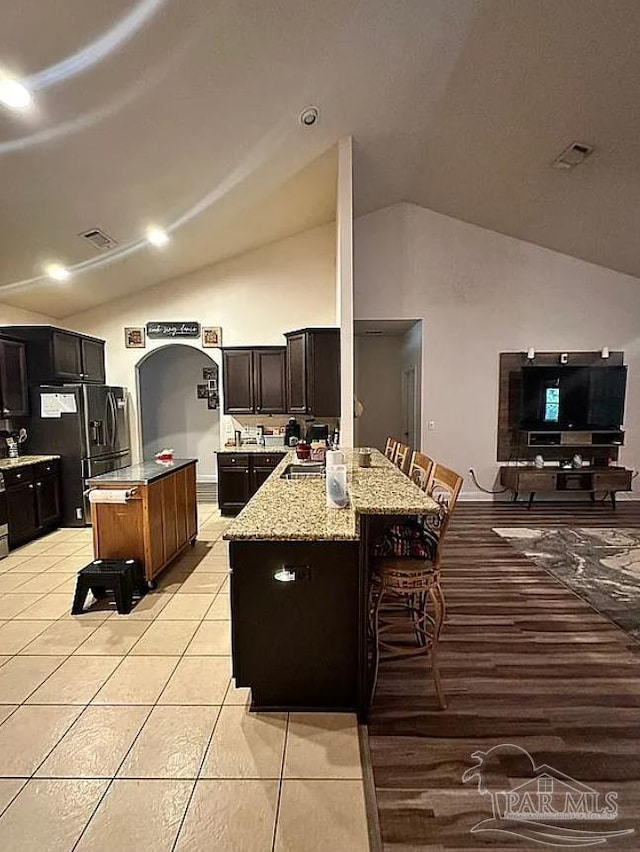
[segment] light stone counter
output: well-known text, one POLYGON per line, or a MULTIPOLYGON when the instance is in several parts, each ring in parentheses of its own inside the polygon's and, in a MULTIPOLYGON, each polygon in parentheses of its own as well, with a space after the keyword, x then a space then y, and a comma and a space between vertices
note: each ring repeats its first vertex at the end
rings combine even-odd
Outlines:
POLYGON ((373 451, 371 468, 358 468, 357 463, 357 451, 345 451, 348 471, 349 505, 343 509, 327 508, 324 479, 298 479, 288 480, 280 478, 287 465, 295 460, 295 453, 290 450, 268 479, 226 530, 224 538, 228 540, 301 540, 318 541, 359 539, 359 515, 364 514, 417 515, 437 512, 438 504, 423 492, 378 451, 373 451))
POLYGON ((260 453, 265 454, 272 454, 289 452, 289 448, 284 446, 284 444, 272 446, 264 446, 253 444, 244 444, 239 448, 234 445, 230 446, 226 446, 216 451, 217 453, 232 454, 260 453))
POLYGON ((14 459, 6 458, 0 459, 0 471, 5 471, 20 467, 32 465, 41 462, 52 461, 61 457, 58 455, 25 455, 14 459))

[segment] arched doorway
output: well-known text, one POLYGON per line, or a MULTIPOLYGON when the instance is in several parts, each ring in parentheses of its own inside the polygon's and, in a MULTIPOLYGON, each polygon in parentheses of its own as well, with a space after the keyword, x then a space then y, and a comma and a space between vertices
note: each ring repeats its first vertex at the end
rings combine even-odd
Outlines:
POLYGON ((211 407, 216 404, 218 366, 210 356, 198 348, 183 344, 170 344, 155 349, 144 356, 136 366, 137 378, 141 454, 144 459, 153 459, 158 451, 166 447, 173 448, 176 458, 194 457, 198 459, 198 483, 216 482, 216 453, 220 445, 220 409, 211 407))

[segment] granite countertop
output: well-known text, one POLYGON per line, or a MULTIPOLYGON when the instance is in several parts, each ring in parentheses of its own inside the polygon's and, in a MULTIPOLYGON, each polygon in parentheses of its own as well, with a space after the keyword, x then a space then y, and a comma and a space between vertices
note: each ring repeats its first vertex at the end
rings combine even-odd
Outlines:
POLYGON ((316 479, 280 479, 281 474, 288 464, 295 460, 295 453, 290 450, 258 492, 228 527, 223 537, 228 540, 359 540, 359 514, 415 515, 436 512, 439 505, 414 484, 378 451, 372 453, 372 468, 358 468, 356 450, 345 452, 347 466, 349 505, 343 509, 328 508, 326 504, 325 481, 316 479))
POLYGON ((284 444, 271 446, 262 446, 254 444, 244 444, 239 448, 235 446, 236 445, 223 447, 216 451, 217 453, 232 454, 236 453, 240 454, 251 453, 268 453, 266 454, 283 453, 288 452, 289 448, 284 446, 284 444))
POLYGON ((197 462, 197 459, 175 459, 171 462, 160 462, 153 460, 149 460, 100 475, 87 480, 87 484, 91 486, 100 485, 106 485, 110 486, 117 485, 147 485, 159 479, 197 462))
POLYGON ((55 460, 61 457, 58 455, 25 455, 14 459, 6 458, 0 459, 0 471, 13 469, 19 467, 27 466, 42 462, 55 460))

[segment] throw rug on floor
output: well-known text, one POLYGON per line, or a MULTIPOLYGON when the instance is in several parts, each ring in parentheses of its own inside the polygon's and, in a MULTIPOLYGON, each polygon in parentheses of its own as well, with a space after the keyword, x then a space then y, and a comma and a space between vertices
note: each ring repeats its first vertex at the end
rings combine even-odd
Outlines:
POLYGON ((612 528, 493 528, 494 532, 506 540, 517 550, 548 571, 603 615, 607 617, 640 643, 640 529, 612 528))

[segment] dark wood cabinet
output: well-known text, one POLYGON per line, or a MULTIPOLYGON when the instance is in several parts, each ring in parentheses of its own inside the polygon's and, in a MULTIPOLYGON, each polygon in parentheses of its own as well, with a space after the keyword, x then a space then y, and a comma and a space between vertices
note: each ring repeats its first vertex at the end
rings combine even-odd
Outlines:
POLYGON ((284 453, 256 453, 252 454, 240 453, 218 453, 218 504, 222 515, 236 515, 262 485, 282 459, 284 453))
POLYGON ((340 329, 324 328, 298 330, 285 334, 287 342, 286 357, 286 374, 288 409, 292 413, 305 414, 323 417, 338 417, 340 413, 340 329))
POLYGON ((82 377, 84 381, 89 382, 105 383, 106 379, 105 360, 105 345, 103 341, 84 337, 80 339, 81 349, 82 377))
POLYGON ((254 391, 255 413, 274 414, 287 412, 285 371, 286 365, 286 347, 255 349, 253 355, 254 391))
POLYGON ((249 499, 250 491, 250 463, 248 454, 218 454, 218 504, 222 515, 235 515, 241 510, 249 499))
POLYGON ((266 347, 260 348, 244 347, 223 350, 223 370, 224 412, 228 414, 273 414, 286 412, 285 373, 285 347, 266 347))
POLYGON ((254 414, 253 349, 223 349, 223 379, 224 401, 224 412, 228 414, 254 414))
POLYGON ((231 541, 230 546, 233 674, 238 686, 252 687, 252 709, 356 710, 358 703, 360 613, 359 604, 359 542, 257 542, 231 541), (287 583, 278 580, 287 569, 287 583), (255 641, 257 637, 267 637, 268 641, 255 641))
POLYGON ((53 361, 53 370, 56 377, 65 380, 74 381, 82 378, 82 358, 81 341, 79 337, 65 332, 53 331, 51 338, 53 361))
POLYGON ((25 343, 8 340, 0 340, 0 405, 2 417, 16 417, 28 415, 29 410, 25 343))
POLYGON ((105 341, 49 326, 7 326, 2 329, 6 334, 23 342, 26 348, 26 359, 28 384, 53 383, 90 382, 105 383, 105 341))
POLYGON ((38 526, 36 512, 36 504, 34 496, 35 487, 33 482, 29 482, 6 489, 9 538, 9 548, 15 547, 34 537, 38 531, 38 526))
POLYGON ((60 525, 61 516, 59 476, 59 465, 57 460, 29 465, 23 465, 3 471, 6 488, 7 509, 9 533, 9 546, 13 548, 60 525))
POLYGON ((38 529, 43 529, 59 524, 61 513, 59 480, 57 475, 50 475, 36 479, 34 489, 36 504, 36 513, 38 525, 38 529))

